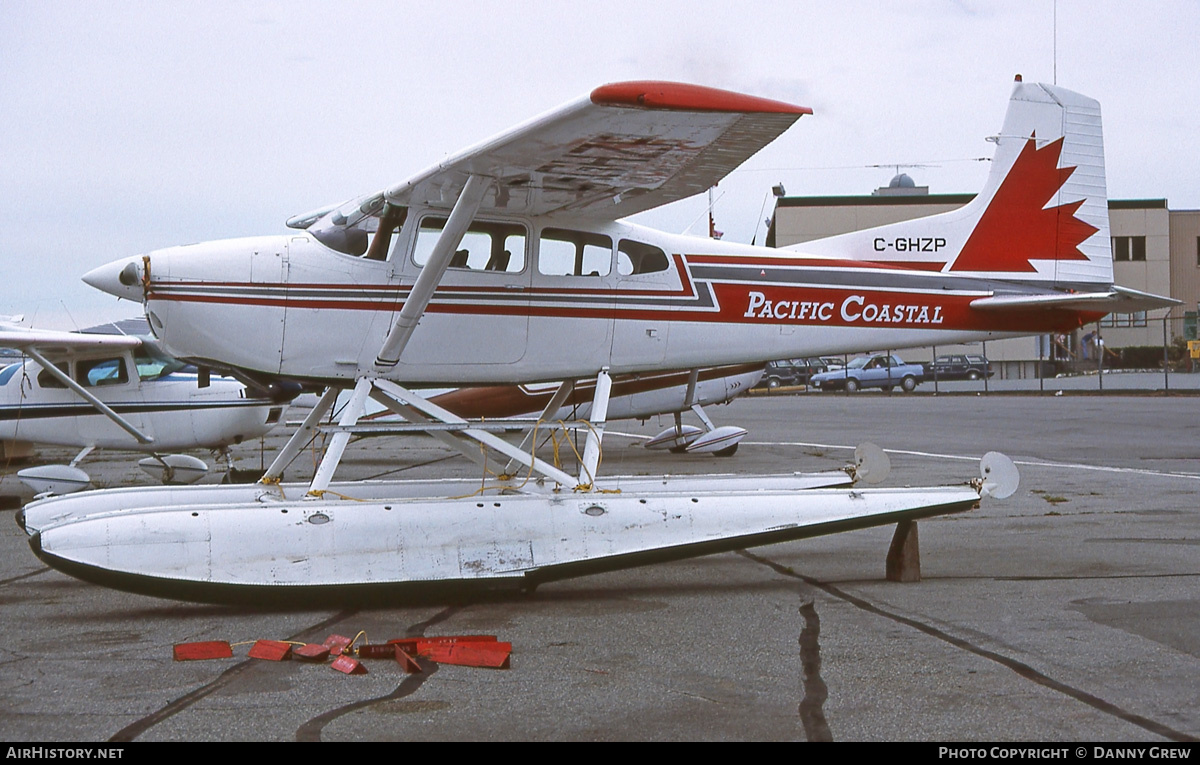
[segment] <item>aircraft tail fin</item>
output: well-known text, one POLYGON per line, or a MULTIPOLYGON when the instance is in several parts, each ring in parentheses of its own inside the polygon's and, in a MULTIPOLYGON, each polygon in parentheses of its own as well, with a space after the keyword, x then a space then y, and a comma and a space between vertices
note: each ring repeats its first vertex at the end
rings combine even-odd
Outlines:
POLYGON ((964 275, 1068 285, 1113 283, 1113 275, 1100 108, 1097 101, 1057 86, 1022 82, 1017 79, 1000 135, 988 139, 996 144, 991 170, 982 191, 969 203, 958 210, 797 245, 788 248, 824 256, 884 263, 964 275))

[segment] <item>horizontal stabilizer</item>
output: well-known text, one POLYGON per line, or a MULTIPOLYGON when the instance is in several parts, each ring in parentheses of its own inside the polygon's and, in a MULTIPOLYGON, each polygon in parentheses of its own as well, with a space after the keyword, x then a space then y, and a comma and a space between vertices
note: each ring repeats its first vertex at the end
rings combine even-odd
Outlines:
POLYGON ((1059 309, 1113 313, 1130 313, 1169 308, 1182 303, 1176 299, 1117 286, 1103 292, 1085 293, 1032 294, 996 295, 971 301, 970 307, 980 310, 1010 310, 1019 308, 1042 309, 1059 309))

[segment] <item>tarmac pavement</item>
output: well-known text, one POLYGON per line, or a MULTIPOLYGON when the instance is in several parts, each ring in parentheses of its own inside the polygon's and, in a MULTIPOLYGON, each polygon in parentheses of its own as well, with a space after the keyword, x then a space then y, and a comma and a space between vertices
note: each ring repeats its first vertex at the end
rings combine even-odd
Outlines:
MULTIPOLYGON (((891 451, 892 473, 884 485, 954 484, 978 475, 974 460, 993 448, 1010 455, 1022 471, 1022 487, 1007 501, 986 501, 974 512, 919 522, 922 582, 886 582, 883 562, 893 529, 880 528, 543 585, 532 595, 462 601, 274 611, 178 603, 103 589, 50 571, 34 557, 16 523, 0 524, 0 601, 3 613, 0 737, 28 742, 526 740, 1197 741, 1200 729, 1200 407, 1192 396, 1082 396, 807 394, 753 397, 708 410, 716 423, 746 426, 751 434, 732 459, 647 452, 636 445, 670 421, 609 424, 602 473, 763 473, 829 469, 849 462, 853 445, 870 440, 891 451), (352 637, 363 630, 372 642, 403 636, 487 633, 514 644, 510 670, 433 665, 407 676, 393 662, 368 662, 368 675, 348 677, 321 665, 248 659, 242 645, 233 659, 175 663, 171 645, 184 641, 278 639, 320 641, 333 632, 352 637)), ((339 478, 470 475, 477 469, 424 436, 360 440, 349 448, 339 478)), ((105 454, 84 465, 105 486, 146 482, 131 455, 105 454)), ((257 444, 238 447, 238 467, 258 466, 284 438, 271 435, 261 455, 257 444)), ((289 480, 311 476, 313 459, 306 455, 288 473, 289 480)), ((13 465, 0 480, 0 493, 17 493, 13 465)), ((67 461, 68 451, 45 450, 42 458, 67 461)))

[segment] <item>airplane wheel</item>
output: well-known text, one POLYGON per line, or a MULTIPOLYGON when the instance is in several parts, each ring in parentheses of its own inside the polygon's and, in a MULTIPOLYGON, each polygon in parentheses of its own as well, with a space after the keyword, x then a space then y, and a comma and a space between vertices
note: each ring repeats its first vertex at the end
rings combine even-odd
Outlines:
POLYGON ((851 378, 846 380, 845 388, 848 393, 856 393, 859 388, 858 382, 854 379, 851 378))
POLYGON ((909 393, 913 392, 917 386, 917 381, 912 377, 905 377, 902 381, 901 386, 905 393, 909 393))
POLYGON ((668 451, 673 454, 682 454, 687 452, 686 444, 682 446, 670 447, 668 451))
POLYGON ((714 452, 713 453, 715 457, 729 457, 734 455, 738 449, 738 443, 731 446, 714 452))

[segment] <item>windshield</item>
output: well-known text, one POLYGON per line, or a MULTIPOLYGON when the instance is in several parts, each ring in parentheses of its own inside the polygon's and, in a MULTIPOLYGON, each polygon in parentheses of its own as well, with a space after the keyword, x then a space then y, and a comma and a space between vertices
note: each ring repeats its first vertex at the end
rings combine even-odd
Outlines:
POLYGON ((859 357, 851 360, 847 366, 852 369, 858 369, 864 367, 871 359, 867 357, 859 357))
POLYGON ((353 200, 331 211, 309 226, 307 231, 324 245, 344 254, 376 260, 386 260, 388 247, 393 233, 403 224, 408 208, 386 204, 383 195, 379 194, 365 199, 353 200), (373 247, 367 247, 372 238, 381 240, 373 247), (372 237, 376 232, 381 236, 372 237))
POLYGON ((135 364, 137 368, 138 375, 141 380, 155 380, 180 370, 187 366, 185 362, 171 357, 146 350, 144 345, 143 350, 139 350, 135 355, 135 364))

